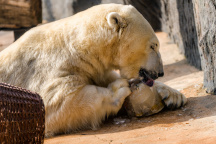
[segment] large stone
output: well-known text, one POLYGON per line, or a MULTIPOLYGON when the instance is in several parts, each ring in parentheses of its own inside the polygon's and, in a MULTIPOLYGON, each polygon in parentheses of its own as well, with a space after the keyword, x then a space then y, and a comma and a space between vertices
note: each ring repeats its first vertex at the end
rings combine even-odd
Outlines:
POLYGON ((195 21, 193 5, 192 1, 178 0, 164 0, 161 7, 162 11, 162 25, 163 23, 162 30, 163 30, 169 33, 169 35, 178 46, 179 46, 180 50, 185 56, 190 64, 195 66, 196 68, 201 69, 201 63, 200 56, 198 48, 198 41, 196 28, 195 21))
POLYGON ((199 41, 199 45, 198 45, 201 58, 202 62, 202 68, 204 71, 204 86, 206 89, 208 93, 216 94, 216 0, 206 0, 204 1, 200 0, 198 1, 194 0, 194 9, 196 26, 198 39, 199 41))

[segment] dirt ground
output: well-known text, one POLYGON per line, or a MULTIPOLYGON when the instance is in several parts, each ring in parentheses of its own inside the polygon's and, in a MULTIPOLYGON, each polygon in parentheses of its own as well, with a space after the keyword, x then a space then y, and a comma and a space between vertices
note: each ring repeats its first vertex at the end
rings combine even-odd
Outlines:
MULTIPOLYGON (((180 54, 176 45, 169 40, 166 33, 161 32, 156 34, 160 41, 161 49, 160 49, 164 65, 165 76, 159 80, 172 87, 181 91, 188 99, 187 105, 174 111, 166 109, 157 114, 148 117, 140 118, 134 118, 130 119, 118 117, 103 123, 99 130, 94 130, 81 131, 73 134, 57 136, 53 138, 45 139, 45 144, 67 144, 71 143, 76 144, 92 144, 141 144, 189 144, 212 144, 216 143, 216 96, 207 94, 205 92, 202 88, 203 84, 203 72, 196 69, 188 64, 183 55, 180 54)), ((0 50, 4 48, 13 41, 13 33, 0 32, 0 50)))

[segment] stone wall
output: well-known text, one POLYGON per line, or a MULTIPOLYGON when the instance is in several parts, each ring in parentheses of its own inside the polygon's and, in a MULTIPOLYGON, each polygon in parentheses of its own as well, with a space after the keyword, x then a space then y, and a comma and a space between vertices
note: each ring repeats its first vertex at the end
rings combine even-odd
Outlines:
POLYGON ((204 71, 204 86, 207 90, 208 93, 216 94, 216 0, 194 0, 193 5, 194 5, 194 9, 196 28, 198 40, 198 46, 201 58, 202 64, 202 68, 204 71))
POLYGON ((161 18, 162 26, 162 31, 163 31, 167 32, 172 39, 178 46, 180 50, 185 56, 190 64, 195 66, 196 68, 201 69, 201 65, 200 54, 198 48, 198 40, 196 27, 196 23, 194 13, 194 3, 190 0, 163 0, 161 2, 162 20, 161 18))

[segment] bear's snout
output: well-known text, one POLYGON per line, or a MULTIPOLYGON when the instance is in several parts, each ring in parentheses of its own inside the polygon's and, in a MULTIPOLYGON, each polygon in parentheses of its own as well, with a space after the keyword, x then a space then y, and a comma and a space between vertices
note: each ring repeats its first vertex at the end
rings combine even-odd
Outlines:
POLYGON ((164 72, 160 73, 158 73, 158 77, 163 77, 164 76, 164 72))

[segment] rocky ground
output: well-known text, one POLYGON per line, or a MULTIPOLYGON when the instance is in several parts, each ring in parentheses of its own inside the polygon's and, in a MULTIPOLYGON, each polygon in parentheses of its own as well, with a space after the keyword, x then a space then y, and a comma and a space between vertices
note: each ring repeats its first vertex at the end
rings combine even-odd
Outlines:
MULTIPOLYGON (((103 124, 100 129, 83 131, 67 135, 61 135, 53 138, 45 139, 45 144, 56 144, 79 143, 83 144, 87 143, 100 144, 142 144, 158 144, 172 144, 176 143, 181 144, 187 143, 188 144, 198 144, 207 143, 214 144, 216 141, 216 96, 207 94, 205 92, 202 88, 203 72, 196 69, 188 64, 183 55, 179 54, 178 47, 169 40, 166 33, 161 32, 157 34, 161 44, 161 49, 160 49, 164 65, 165 76, 159 80, 170 86, 179 90, 189 99, 187 105, 177 110, 173 111, 166 109, 157 114, 147 117, 130 119, 118 117, 111 119, 103 124)), ((13 41, 13 33, 0 32, 0 50, 4 48, 13 41)))

